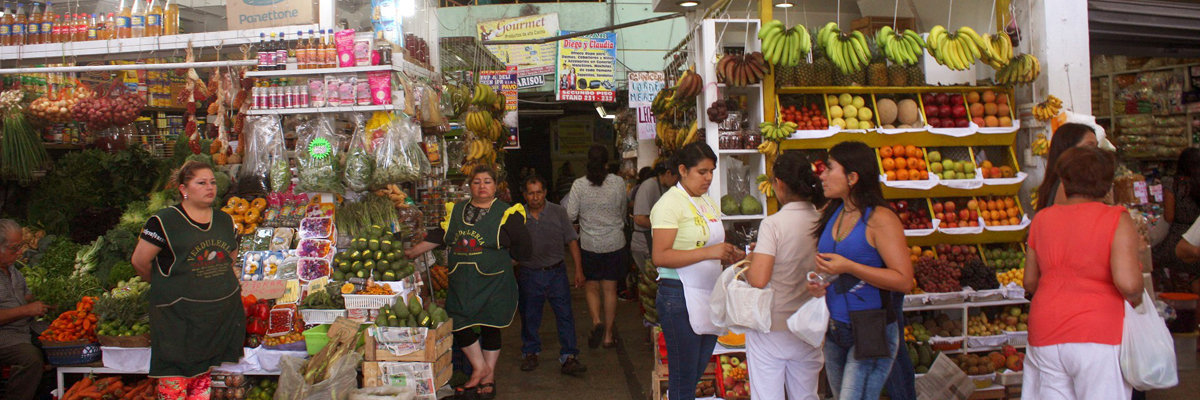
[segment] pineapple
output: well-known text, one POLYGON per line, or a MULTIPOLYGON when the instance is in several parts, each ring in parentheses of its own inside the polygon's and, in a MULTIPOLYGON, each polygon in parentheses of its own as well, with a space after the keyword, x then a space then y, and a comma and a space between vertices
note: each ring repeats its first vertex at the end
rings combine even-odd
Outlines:
POLYGON ((796 67, 781 65, 776 67, 776 87, 789 87, 796 86, 796 67))
POLYGON ((868 46, 871 52, 870 61, 866 68, 867 80, 867 85, 872 86, 888 86, 888 77, 887 62, 885 58, 876 43, 874 39, 868 40, 868 46))
POLYGON ((892 64, 887 66, 887 72, 888 78, 887 83, 891 86, 908 86, 908 72, 905 67, 899 64, 892 64))
POLYGON ((907 73, 909 86, 922 86, 926 85, 925 76, 924 72, 919 62, 918 64, 908 66, 904 67, 907 73))
POLYGON ((801 62, 796 69, 796 86, 818 86, 816 75, 815 65, 813 63, 801 62))
POLYGON ((835 75, 841 75, 833 64, 828 58, 824 56, 823 51, 814 48, 814 60, 813 65, 814 73, 812 82, 814 86, 831 86, 835 84, 835 75))

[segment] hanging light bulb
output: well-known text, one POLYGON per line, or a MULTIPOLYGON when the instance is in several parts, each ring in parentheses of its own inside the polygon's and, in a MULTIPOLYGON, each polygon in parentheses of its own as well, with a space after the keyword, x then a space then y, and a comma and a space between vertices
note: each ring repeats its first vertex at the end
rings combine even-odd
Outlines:
POLYGON ((699 1, 691 0, 681 0, 683 1, 678 1, 676 4, 682 7, 694 7, 699 5, 699 1))
POLYGON ((415 16, 416 12, 416 0, 397 0, 397 10, 398 14, 402 17, 410 17, 415 16))
POLYGON ((792 1, 794 0, 777 0, 776 4, 775 5, 776 8, 790 8, 795 6, 792 1))

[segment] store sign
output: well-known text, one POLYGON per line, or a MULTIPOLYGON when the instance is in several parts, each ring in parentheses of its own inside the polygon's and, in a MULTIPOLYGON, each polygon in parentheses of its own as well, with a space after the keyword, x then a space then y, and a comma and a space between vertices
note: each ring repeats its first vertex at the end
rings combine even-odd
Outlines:
POLYGON ((627 83, 629 95, 629 107, 636 109, 638 140, 653 140, 656 135, 655 125, 656 121, 651 110, 651 105, 655 96, 665 87, 665 77, 663 72, 629 72, 627 76, 627 83))
POLYGON ((578 116, 576 117, 566 117, 558 119, 557 145, 558 153, 563 155, 576 154, 585 154, 590 146, 596 142, 593 135, 595 118, 594 116, 578 116))
POLYGON ((234 30, 308 24, 315 23, 314 2, 303 0, 232 0, 226 3, 227 30, 234 30))
POLYGON ((501 90, 505 97, 506 102, 505 113, 501 119, 505 126, 507 134, 507 139, 504 145, 504 149, 519 149, 520 145, 518 133, 517 121, 518 105, 518 85, 517 70, 515 66, 505 71, 480 71, 480 77, 479 82, 492 88, 501 90))
POLYGON ((518 76, 518 87, 520 88, 537 87, 542 87, 545 83, 545 77, 542 75, 536 75, 534 76, 528 76, 522 77, 518 76))
MULTIPOLYGON (((614 69, 616 54, 616 32, 606 32, 581 36, 558 41, 558 49, 556 81, 558 85, 556 92, 556 100, 563 101, 606 102, 615 102, 616 88, 614 69)), ((560 31, 560 34, 569 34, 569 31, 560 31)))
MULTIPOLYGON (((485 21, 477 24, 477 33, 480 40, 523 40, 548 38, 554 36, 559 28, 558 14, 544 14, 522 17, 485 21)), ((547 75, 553 73, 556 54, 556 44, 552 42, 538 45, 490 45, 486 46, 499 60, 507 65, 517 67, 518 78, 547 75)), ((522 80, 517 83, 522 88, 542 85, 544 80, 522 80)))

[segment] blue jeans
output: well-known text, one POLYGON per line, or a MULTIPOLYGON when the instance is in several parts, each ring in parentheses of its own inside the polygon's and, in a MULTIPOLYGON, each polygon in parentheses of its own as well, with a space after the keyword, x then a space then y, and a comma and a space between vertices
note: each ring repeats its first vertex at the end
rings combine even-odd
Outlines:
MULTIPOLYGON (((885 385, 889 398, 893 400, 916 400, 917 396, 915 390, 915 370, 909 353, 903 348, 897 348, 896 357, 885 385)), ((903 298, 903 294, 893 292, 892 303, 893 308, 897 316, 897 326, 905 326, 905 321, 902 310, 903 298)))
POLYGON ((521 269, 517 277, 519 288, 519 309, 522 325, 522 354, 538 354, 541 350, 541 343, 539 333, 544 305, 548 301, 555 315, 560 347, 560 361, 565 361, 566 356, 578 355, 573 313, 572 314, 570 289, 565 267, 561 265, 559 267, 541 270, 521 269))
POLYGON ((717 335, 700 335, 695 333, 690 324, 683 288, 678 280, 664 279, 659 282, 656 300, 656 307, 667 348, 667 355, 669 372, 668 381, 668 400, 681 400, 694 399, 698 382, 712 356, 717 339, 717 335))
POLYGON ((836 398, 844 400, 878 399, 887 380, 899 346, 900 333, 898 323, 892 322, 885 326, 886 339, 891 356, 860 360, 854 358, 853 334, 850 325, 831 320, 831 325, 827 334, 824 348, 827 377, 831 388, 836 398))

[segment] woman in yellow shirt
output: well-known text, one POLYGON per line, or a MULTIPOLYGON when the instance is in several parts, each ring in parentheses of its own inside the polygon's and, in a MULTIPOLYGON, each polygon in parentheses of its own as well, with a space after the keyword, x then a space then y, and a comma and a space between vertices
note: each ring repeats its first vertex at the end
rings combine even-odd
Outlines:
POLYGON ((712 181, 717 157, 708 145, 698 142, 686 146, 677 151, 671 163, 680 172, 680 181, 660 198, 651 211, 652 237, 652 260, 658 268, 659 282, 656 300, 656 307, 667 348, 668 360, 671 370, 668 380, 670 400, 693 399, 697 383, 713 352, 720 331, 711 320, 708 300, 724 263, 728 264, 743 258, 745 254, 734 246, 724 242, 724 230, 719 209, 714 201, 706 194, 712 181))

